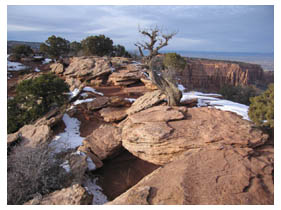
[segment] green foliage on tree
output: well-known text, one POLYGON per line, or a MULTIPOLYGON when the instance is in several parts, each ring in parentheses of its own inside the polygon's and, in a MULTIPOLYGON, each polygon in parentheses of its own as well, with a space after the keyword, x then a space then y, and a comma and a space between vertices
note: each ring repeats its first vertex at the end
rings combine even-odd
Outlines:
POLYGON ((259 94, 259 90, 253 86, 245 86, 247 87, 228 85, 224 85, 219 91, 219 92, 225 99, 229 100, 243 104, 248 105, 250 105, 250 98, 258 95, 259 94))
POLYGON ((16 88, 16 97, 8 100, 8 133, 12 133, 18 130, 22 126, 31 122, 37 119, 49 111, 53 107, 60 106, 66 102, 67 100, 66 92, 69 92, 69 88, 67 84, 61 79, 55 75, 50 73, 48 74, 44 74, 36 78, 22 81, 16 88))
POLYGON ((52 58, 57 59, 68 54, 70 50, 70 43, 69 41, 65 39, 60 37, 57 37, 54 35, 50 37, 44 43, 40 45, 40 51, 49 56, 52 58))
POLYGON ((26 57, 31 55, 32 53, 33 55, 33 51, 30 46, 22 44, 21 45, 17 45, 12 48, 12 54, 16 59, 20 59, 22 57, 26 57))
POLYGON ((81 41, 82 47, 85 55, 94 55, 101 56, 110 55, 113 51, 113 41, 109 38, 104 36, 104 35, 101 35, 97 36, 89 36, 85 39, 81 41))
POLYGON ((131 57, 130 53, 127 52, 124 46, 120 45, 114 45, 113 48, 112 56, 115 57, 131 57))
POLYGON ((80 42, 74 41, 70 43, 70 54, 74 56, 77 56, 78 54, 82 49, 82 44, 80 42))
POLYGON ((185 59, 178 54, 176 53, 166 53, 163 62, 165 68, 167 68, 171 70, 180 71, 184 69, 186 65, 186 63, 185 59))
POLYGON ((258 96, 250 98, 250 102, 251 102, 248 113, 250 118, 255 124, 259 126, 266 127, 274 128, 274 85, 270 84, 267 90, 262 94, 258 96))

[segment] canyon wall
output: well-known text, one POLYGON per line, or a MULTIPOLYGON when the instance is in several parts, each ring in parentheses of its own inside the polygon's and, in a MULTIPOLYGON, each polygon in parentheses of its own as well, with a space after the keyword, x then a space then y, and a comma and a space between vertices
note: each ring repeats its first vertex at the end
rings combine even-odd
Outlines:
POLYGON ((263 70, 260 65, 231 61, 224 61, 204 59, 186 58, 187 62, 185 69, 177 74, 180 79, 182 84, 189 89, 199 89, 218 90, 227 84, 236 86, 240 85, 245 86, 251 85, 255 85, 262 88, 266 88, 267 84, 273 82, 273 76, 266 80, 265 79, 265 74, 263 70))

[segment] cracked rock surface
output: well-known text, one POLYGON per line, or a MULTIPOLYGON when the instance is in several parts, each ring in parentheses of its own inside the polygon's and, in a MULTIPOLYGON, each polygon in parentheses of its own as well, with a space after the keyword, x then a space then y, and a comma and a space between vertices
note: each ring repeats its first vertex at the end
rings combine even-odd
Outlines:
POLYGON ((261 153, 259 156, 252 156, 250 151, 243 154, 240 149, 236 149, 231 146, 227 146, 223 149, 210 149, 206 148, 202 149, 188 151, 182 154, 180 158, 159 168, 150 174, 143 178, 140 182, 108 204, 172 204, 176 205, 183 204, 197 205, 198 204, 202 205, 206 204, 210 205, 233 204, 239 205, 252 204, 273 204, 273 182, 272 178, 273 164, 268 157, 273 155, 273 150, 267 149, 267 155, 261 153))
POLYGON ((228 145, 241 148, 250 149, 264 144, 268 140, 268 135, 255 128, 249 121, 244 120, 236 114, 206 107, 190 109, 188 110, 184 107, 155 106, 131 115, 121 124, 122 128, 122 144, 126 149, 139 158, 158 165, 163 165, 172 161, 184 152, 190 150, 196 150, 204 148, 209 149, 213 149, 222 148, 228 145))

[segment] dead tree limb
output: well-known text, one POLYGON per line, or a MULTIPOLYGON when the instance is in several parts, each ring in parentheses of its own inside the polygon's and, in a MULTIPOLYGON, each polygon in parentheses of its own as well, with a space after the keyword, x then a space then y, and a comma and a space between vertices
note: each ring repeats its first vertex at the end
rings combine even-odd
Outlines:
POLYGON ((135 43, 135 46, 138 47, 141 56, 145 58, 145 62, 148 66, 149 68, 147 71, 152 81, 158 88, 160 90, 166 95, 168 104, 170 106, 176 106, 180 104, 180 100, 182 96, 182 95, 181 91, 177 88, 176 84, 173 83, 166 78, 161 75, 158 75, 154 69, 153 71, 153 67, 152 62, 153 58, 159 54, 159 50, 164 47, 168 45, 168 41, 174 36, 176 35, 176 32, 171 33, 167 34, 163 34, 160 29, 156 26, 156 27, 148 29, 140 29, 139 27, 139 33, 149 38, 149 42, 139 42, 135 43), (143 50, 147 50, 149 51, 149 55, 144 57, 143 50))

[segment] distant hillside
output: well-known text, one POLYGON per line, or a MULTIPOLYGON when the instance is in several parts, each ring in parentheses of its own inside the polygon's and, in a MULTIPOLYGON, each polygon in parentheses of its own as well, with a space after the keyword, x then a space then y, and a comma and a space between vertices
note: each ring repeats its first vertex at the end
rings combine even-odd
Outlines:
POLYGON ((10 53, 13 46, 14 47, 15 45, 19 45, 24 44, 29 46, 34 50, 36 51, 40 49, 40 45, 43 43, 39 42, 33 42, 17 41, 8 41, 7 43, 8 53, 10 53))

